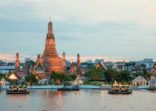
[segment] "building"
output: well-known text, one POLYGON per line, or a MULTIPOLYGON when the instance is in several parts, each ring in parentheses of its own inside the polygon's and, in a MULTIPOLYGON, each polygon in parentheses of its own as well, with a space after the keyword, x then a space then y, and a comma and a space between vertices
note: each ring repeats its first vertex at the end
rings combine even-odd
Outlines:
POLYGON ((77 54, 77 67, 76 71, 77 75, 81 76, 82 75, 81 66, 80 58, 80 54, 77 54))
POLYGON ((143 73, 143 69, 142 69, 141 65, 137 64, 139 65, 131 66, 130 66, 127 68, 129 72, 134 73, 143 73))
POLYGON ((62 59, 58 56, 56 49, 55 39, 53 31, 52 23, 51 20, 48 24, 48 32, 46 38, 45 44, 45 48, 43 53, 40 57, 40 55, 38 55, 37 60, 35 67, 35 70, 42 70, 44 72, 49 74, 53 72, 63 73, 62 63, 62 59))
POLYGON ((80 76, 82 76, 81 64, 80 60, 80 56, 81 55, 77 54, 77 62, 72 62, 70 68, 70 74, 74 74, 80 76))
POLYGON ((117 69, 115 70, 119 71, 125 70, 125 64, 120 62, 118 63, 113 64, 112 69, 117 69))
POLYGON ((150 77, 150 79, 156 78, 156 62, 153 66, 153 67, 149 73, 150 77))
POLYGON ((145 60, 139 61, 139 64, 144 64, 145 65, 145 69, 148 71, 150 71, 152 68, 154 64, 154 63, 153 59, 147 58, 143 59, 145 60))
POLYGON ((104 69, 104 70, 108 69, 105 63, 103 62, 100 62, 96 63, 96 68, 104 69))
POLYGON ((3 74, 7 74, 11 72, 14 72, 15 68, 15 65, 8 65, 8 64, 4 66, 0 66, 0 73, 3 74))
POLYGON ((67 74, 67 64, 65 52, 63 52, 62 55, 62 65, 64 75, 66 72, 67 74))
POLYGON ((149 87, 152 88, 156 89, 156 62, 153 66, 153 67, 149 73, 150 77, 149 83, 149 87))
POLYGON ((16 55, 15 68, 16 73, 17 72, 20 71, 20 62, 19 57, 19 53, 17 51, 16 55))
POLYGON ((16 53, 16 58, 15 62, 11 63, 2 62, 1 60, 0 69, 0 73, 4 74, 13 73, 11 72, 16 72, 20 71, 20 66, 19 53, 16 53))
POLYGON ((145 79, 143 78, 145 77, 140 76, 136 77, 132 82, 134 87, 135 86, 146 86, 147 84, 147 80, 145 79))
POLYGON ((0 85, 3 87, 7 86, 8 84, 9 86, 9 82, 4 78, 3 77, 0 81, 0 85))

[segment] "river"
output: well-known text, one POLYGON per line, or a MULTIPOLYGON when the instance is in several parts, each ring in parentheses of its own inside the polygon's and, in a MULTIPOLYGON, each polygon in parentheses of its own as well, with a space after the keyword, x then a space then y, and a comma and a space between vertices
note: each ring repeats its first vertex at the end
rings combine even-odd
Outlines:
POLYGON ((64 92, 53 90, 31 90, 31 93, 27 95, 6 95, 5 91, 0 92, 0 111, 155 111, 156 109, 156 92, 153 92, 145 90, 139 90, 133 91, 133 93, 129 95, 112 95, 108 94, 106 90, 84 90, 69 92, 64 92))

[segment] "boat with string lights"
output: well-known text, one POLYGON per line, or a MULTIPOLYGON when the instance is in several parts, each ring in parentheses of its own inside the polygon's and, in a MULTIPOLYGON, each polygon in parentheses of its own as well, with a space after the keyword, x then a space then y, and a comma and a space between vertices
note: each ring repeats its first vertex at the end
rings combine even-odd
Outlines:
POLYGON ((30 92, 27 88, 26 86, 19 86, 13 85, 15 86, 9 86, 9 87, 6 91, 7 94, 29 94, 30 92))
POLYGON ((110 91, 109 89, 108 92, 110 94, 131 94, 132 92, 132 88, 131 90, 130 85, 126 84, 117 83, 116 80, 111 87, 110 91))

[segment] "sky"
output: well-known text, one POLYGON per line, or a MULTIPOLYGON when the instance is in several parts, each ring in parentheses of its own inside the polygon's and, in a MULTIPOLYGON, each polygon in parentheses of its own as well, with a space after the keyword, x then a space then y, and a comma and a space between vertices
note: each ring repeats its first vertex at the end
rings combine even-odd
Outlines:
POLYGON ((108 59, 140 60, 144 58, 151 58, 155 59, 156 55, 155 47, 156 39, 156 0, 0 0, 0 59, 6 58, 10 55, 12 56, 19 52, 22 57, 34 57, 38 54, 42 54, 44 49, 46 35, 47 33, 47 26, 50 16, 53 23, 53 26, 56 43, 56 46, 58 54, 61 55, 64 50, 67 56, 76 56, 78 52, 80 55, 85 57, 92 56, 101 56, 108 59))

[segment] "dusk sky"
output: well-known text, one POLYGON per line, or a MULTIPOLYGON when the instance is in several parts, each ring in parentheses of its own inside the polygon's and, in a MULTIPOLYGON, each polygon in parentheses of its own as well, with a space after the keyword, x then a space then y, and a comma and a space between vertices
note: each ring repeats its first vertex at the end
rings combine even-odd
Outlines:
POLYGON ((144 58, 151 58, 155 59, 156 55, 155 47, 156 43, 156 0, 0 0, 0 52, 1 56, 8 54, 14 55, 17 51, 24 56, 28 56, 32 57, 42 53, 44 49, 46 35, 47 33, 47 25, 49 21, 49 16, 52 19, 57 51, 60 56, 64 50, 67 56, 75 56, 78 52, 82 56, 103 56, 107 58, 113 59, 117 59, 140 60, 144 58))

